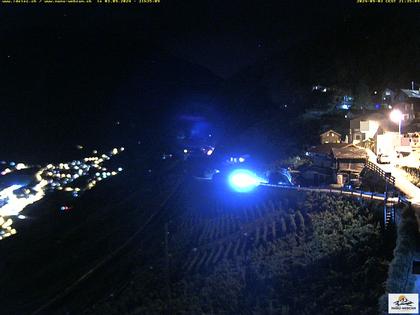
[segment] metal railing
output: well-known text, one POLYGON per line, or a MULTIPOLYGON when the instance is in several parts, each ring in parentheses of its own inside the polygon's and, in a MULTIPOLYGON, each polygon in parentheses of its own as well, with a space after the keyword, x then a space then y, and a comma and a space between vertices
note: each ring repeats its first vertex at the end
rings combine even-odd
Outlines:
POLYGON ((271 184, 261 184, 261 186, 270 187, 282 188, 283 189, 301 191, 314 192, 323 193, 338 194, 358 198, 382 201, 386 201, 393 204, 400 202, 399 197, 388 197, 384 194, 367 191, 358 190, 354 189, 335 188, 304 187, 300 186, 277 185, 271 184))
POLYGON ((369 161, 368 160, 365 167, 372 171, 376 173, 381 177, 387 182, 394 187, 395 187, 395 177, 391 175, 392 176, 388 176, 388 172, 387 174, 385 171, 375 164, 369 161))

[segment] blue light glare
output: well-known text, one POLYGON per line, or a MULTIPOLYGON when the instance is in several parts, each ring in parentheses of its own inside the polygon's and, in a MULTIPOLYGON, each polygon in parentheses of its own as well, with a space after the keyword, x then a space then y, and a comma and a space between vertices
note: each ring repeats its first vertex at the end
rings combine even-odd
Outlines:
POLYGON ((251 171, 243 169, 238 169, 230 173, 230 174, 228 178, 229 185, 230 185, 232 189, 238 192, 249 192, 251 191, 261 183, 261 179, 254 173, 251 171))

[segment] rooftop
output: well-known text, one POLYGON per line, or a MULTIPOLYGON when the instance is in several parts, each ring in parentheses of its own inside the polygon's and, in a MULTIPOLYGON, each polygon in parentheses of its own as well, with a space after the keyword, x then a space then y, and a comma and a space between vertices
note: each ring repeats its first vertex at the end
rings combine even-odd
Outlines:
POLYGON ((328 144, 323 144, 311 147, 312 148, 308 149, 308 152, 316 154, 323 154, 327 155, 331 153, 332 152, 332 148, 340 148, 344 147, 348 145, 348 143, 326 143, 328 144))
POLYGON ((352 119, 350 120, 353 121, 365 121, 370 120, 377 121, 386 120, 387 118, 386 114, 382 112, 375 112, 373 113, 369 113, 363 114, 352 119))
POLYGON ((341 136, 341 134, 336 131, 332 129, 330 129, 326 131, 322 133, 321 132, 321 136, 325 134, 327 134, 331 132, 339 136, 340 138, 341 136))
POLYGON ((332 152, 335 159, 367 159, 368 156, 366 150, 362 148, 356 146, 352 144, 348 144, 348 145, 344 147, 332 148, 332 152))
POLYGON ((401 89, 401 91, 405 93, 409 98, 420 98, 420 90, 401 89))

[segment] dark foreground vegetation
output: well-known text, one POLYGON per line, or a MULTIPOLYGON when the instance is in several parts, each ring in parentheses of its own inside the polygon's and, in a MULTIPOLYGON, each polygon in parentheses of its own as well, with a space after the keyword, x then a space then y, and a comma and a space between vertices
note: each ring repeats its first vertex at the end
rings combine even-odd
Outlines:
POLYGON ((389 267, 388 276, 386 283, 386 293, 380 299, 380 314, 388 314, 388 298, 387 293, 404 292, 410 292, 415 293, 415 276, 411 273, 412 262, 416 252, 416 248, 419 246, 417 221, 413 209, 409 206, 407 206, 402 209, 399 219, 401 222, 398 226, 398 235, 394 252, 394 257, 389 267))
POLYGON ((383 178, 375 172, 365 168, 362 172, 361 174, 362 178, 361 190, 366 191, 381 193, 385 193, 386 188, 386 184, 383 178))
POLYGON ((403 166, 402 168, 408 175, 409 180, 415 185, 418 187, 420 187, 420 171, 418 168, 403 166))
POLYGON ((341 197, 316 194, 300 195, 302 194, 269 191, 259 200, 242 200, 250 197, 241 197, 234 199, 228 195, 191 194, 176 217, 167 222, 168 231, 166 239, 162 235, 162 255, 155 259, 139 255, 131 257, 140 266, 134 271, 130 283, 122 290, 90 308, 89 313, 96 314, 350 314, 378 314, 378 299, 384 292, 384 287, 395 241, 392 237, 384 237, 380 224, 381 208, 374 204, 364 204, 341 197))

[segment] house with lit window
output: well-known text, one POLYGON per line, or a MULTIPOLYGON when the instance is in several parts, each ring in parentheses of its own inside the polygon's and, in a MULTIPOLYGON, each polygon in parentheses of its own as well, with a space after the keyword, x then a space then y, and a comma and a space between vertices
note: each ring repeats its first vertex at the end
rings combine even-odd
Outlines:
POLYGON ((375 145, 375 152, 378 156, 378 154, 392 155, 399 150, 400 144, 400 137, 398 132, 394 132, 388 131, 381 134, 378 134, 376 138, 375 145))
POLYGON ((404 118, 403 120, 407 123, 409 123, 415 119, 420 117, 420 90, 401 89, 399 93, 396 96, 394 100, 394 104, 391 106, 395 109, 399 109, 402 113, 404 118))
POLYGON ((352 96, 348 95, 345 95, 337 97, 336 101, 337 103, 336 108, 340 110, 348 110, 352 107, 354 102, 354 98, 352 96))
POLYGON ((407 132, 409 133, 404 133, 401 138, 400 145, 400 152, 404 152, 408 153, 415 152, 420 152, 420 132, 407 132))
POLYGON ((349 139, 349 143, 357 144, 361 142, 366 140, 375 138, 378 132, 379 128, 386 119, 385 115, 380 113, 375 113, 370 115, 360 116, 356 118, 350 120, 349 139))
MULTIPOLYGON (((386 109, 391 109, 392 107, 392 105, 395 101, 396 93, 392 90, 388 88, 385 88, 381 95, 381 108, 386 109)), ((379 108, 374 108, 377 109, 379 108)))
POLYGON ((312 91, 318 91, 322 93, 326 93, 329 89, 330 90, 329 88, 321 85, 315 85, 312 87, 312 91))
POLYGON ((311 164, 300 169, 302 175, 303 183, 309 185, 325 185, 339 182, 343 184, 358 181, 361 172, 365 166, 368 158, 366 150, 353 144, 341 143, 330 143, 326 144, 323 144, 309 148, 306 154, 312 162, 311 164))
POLYGON ((413 152, 420 152, 420 132, 415 130, 420 130, 411 125, 404 129, 401 135, 396 131, 386 131, 380 134, 378 134, 375 140, 375 153, 378 154, 394 155, 395 154, 400 153, 404 155, 409 154, 413 152))
POLYGON ((336 143, 341 143, 341 134, 331 129, 325 132, 320 135, 321 144, 336 143))

